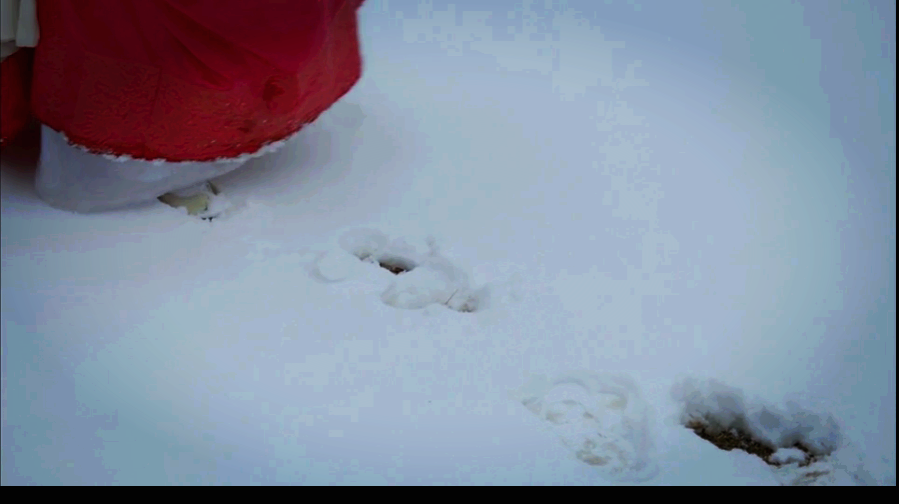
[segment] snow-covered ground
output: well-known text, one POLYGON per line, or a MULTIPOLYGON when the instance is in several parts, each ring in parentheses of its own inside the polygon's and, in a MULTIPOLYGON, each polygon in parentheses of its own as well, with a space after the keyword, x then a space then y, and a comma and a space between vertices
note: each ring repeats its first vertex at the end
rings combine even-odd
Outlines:
POLYGON ((213 222, 198 221, 159 203, 102 215, 72 215, 46 207, 33 192, 34 149, 6 150, 2 160, 2 483, 7 484, 887 484, 896 485, 895 312, 895 2, 823 1, 500 1, 412 2, 369 0, 361 11, 365 77, 351 93, 281 150, 217 180, 233 208, 213 222), (692 419, 743 431, 775 450, 779 468, 741 450, 722 451, 684 426, 692 419), (806 454, 792 447, 798 441, 816 457, 800 468, 806 454), (378 264, 410 270, 397 276, 378 264))

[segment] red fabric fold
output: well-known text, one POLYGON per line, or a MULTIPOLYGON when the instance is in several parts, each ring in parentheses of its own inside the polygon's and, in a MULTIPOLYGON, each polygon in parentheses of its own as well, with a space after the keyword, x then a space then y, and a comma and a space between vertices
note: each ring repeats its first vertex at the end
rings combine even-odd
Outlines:
POLYGON ((36 52, 31 104, 35 116, 43 123, 66 134, 71 141, 96 152, 146 159, 201 161, 247 154, 292 134, 327 109, 356 83, 362 73, 355 10, 363 3, 358 0, 42 0, 37 3, 41 37, 36 52))
POLYGON ((55 26, 69 40, 85 51, 116 59, 122 59, 159 68, 162 72, 197 84, 215 88, 227 88, 248 75, 266 68, 295 73, 323 47, 330 23, 348 0, 42 0, 44 11, 57 10, 61 23, 55 26))

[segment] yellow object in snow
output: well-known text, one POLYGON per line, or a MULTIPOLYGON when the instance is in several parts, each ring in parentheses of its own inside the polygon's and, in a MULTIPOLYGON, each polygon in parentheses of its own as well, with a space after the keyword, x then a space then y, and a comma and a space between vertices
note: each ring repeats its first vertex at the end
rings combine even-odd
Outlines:
POLYGON ((210 182, 204 183, 204 190, 191 194, 186 195, 173 192, 167 193, 159 197, 158 200, 166 204, 175 208, 183 208, 187 209, 189 215, 195 216, 200 215, 208 211, 212 196, 216 195, 220 192, 216 186, 210 182))

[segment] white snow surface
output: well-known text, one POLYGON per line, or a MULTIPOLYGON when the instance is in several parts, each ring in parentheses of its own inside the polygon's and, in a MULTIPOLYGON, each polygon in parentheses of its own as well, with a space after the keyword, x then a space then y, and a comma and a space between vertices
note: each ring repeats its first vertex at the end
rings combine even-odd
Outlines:
POLYGON ((225 213, 208 223, 157 203, 105 214, 75 215, 48 208, 33 192, 34 145, 3 151, 2 174, 2 484, 87 484, 716 485, 895 485, 895 2, 593 2, 410 2, 369 0, 359 13, 366 73, 354 91, 282 147, 219 179, 225 213), (691 417, 751 433, 776 450, 777 468, 741 450, 722 451, 683 426, 691 417), (796 441, 814 450, 818 460, 807 466, 796 441), (396 276, 378 263, 409 270, 396 276))

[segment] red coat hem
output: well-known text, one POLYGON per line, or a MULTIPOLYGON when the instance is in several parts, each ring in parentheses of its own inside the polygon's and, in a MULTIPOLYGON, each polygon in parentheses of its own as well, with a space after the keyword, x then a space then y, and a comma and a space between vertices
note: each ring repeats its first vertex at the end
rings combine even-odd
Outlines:
POLYGON ((149 160, 182 161, 209 161, 252 154, 295 134, 351 90, 361 76, 362 66, 357 29, 356 10, 361 2, 349 1, 334 16, 321 49, 295 73, 286 73, 273 67, 267 72, 257 72, 224 89, 203 86, 174 76, 147 64, 90 53, 68 40, 59 12, 42 6, 47 2, 38 2, 38 13, 42 36, 35 53, 31 105, 35 117, 50 128, 65 134, 72 143, 95 153, 149 160))

